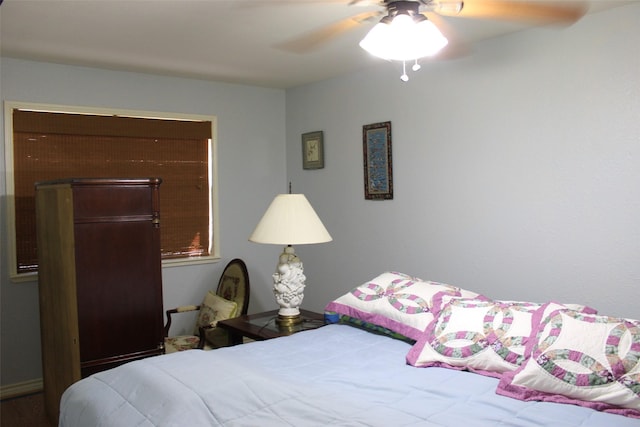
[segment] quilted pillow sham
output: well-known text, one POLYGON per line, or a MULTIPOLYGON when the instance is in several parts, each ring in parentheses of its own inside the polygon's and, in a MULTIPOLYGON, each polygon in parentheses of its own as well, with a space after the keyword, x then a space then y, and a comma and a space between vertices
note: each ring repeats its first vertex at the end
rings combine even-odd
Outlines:
POLYGON ((437 312, 441 306, 442 297, 446 295, 456 297, 479 297, 476 293, 438 282, 427 282, 398 272, 385 272, 329 303, 325 308, 325 318, 328 323, 345 322, 399 338, 407 338, 413 341, 417 340, 425 328, 434 318, 433 311, 437 312))
POLYGON ((516 369, 524 360, 524 344, 531 332, 531 322, 534 313, 541 308, 541 304, 522 302, 507 302, 473 299, 454 299, 444 307, 409 352, 407 356, 407 363, 417 367, 437 366, 458 369, 467 369, 483 375, 498 377, 504 372, 516 369))
MULTIPOLYGON (((554 303, 543 304, 530 302, 504 301, 496 301, 477 299, 453 299, 442 308, 407 355, 407 363, 417 367, 437 366, 455 369, 466 369, 482 375, 500 378, 503 373, 517 369, 525 360, 525 346, 532 331, 532 324, 544 313, 553 308, 565 308, 565 305, 554 303)), ((573 305, 570 306, 589 312, 595 312, 588 307, 573 305)))
POLYGON ((534 400, 569 403, 609 412, 640 418, 640 321, 588 314, 561 308, 545 314, 537 325, 525 349, 526 361, 520 368, 503 376, 496 393, 522 400, 534 400))

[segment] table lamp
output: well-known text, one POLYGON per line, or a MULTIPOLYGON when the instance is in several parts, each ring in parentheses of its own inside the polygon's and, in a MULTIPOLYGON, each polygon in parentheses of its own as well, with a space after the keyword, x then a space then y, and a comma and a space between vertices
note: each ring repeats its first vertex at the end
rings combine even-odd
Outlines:
POLYGON ((311 244, 322 243, 332 241, 331 237, 307 199, 303 194, 279 194, 274 199, 251 235, 249 241, 258 243, 286 245, 279 259, 276 271, 273 275, 274 285, 273 289, 276 300, 280 307, 276 321, 280 327, 291 327, 302 322, 299 308, 302 303, 306 277, 303 272, 303 265, 300 259, 295 253, 292 245, 311 244))

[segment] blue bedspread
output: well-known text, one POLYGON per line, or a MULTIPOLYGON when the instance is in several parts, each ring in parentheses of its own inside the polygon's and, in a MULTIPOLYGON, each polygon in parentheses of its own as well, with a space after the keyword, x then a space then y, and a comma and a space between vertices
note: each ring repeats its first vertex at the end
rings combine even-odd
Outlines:
POLYGON ((494 394, 498 380, 471 373, 440 368, 416 368, 404 364, 409 344, 345 325, 330 325, 319 329, 277 339, 210 351, 193 350, 145 359, 94 375, 71 386, 62 396, 60 423, 62 427, 109 426, 358 426, 453 426, 457 427, 520 426, 640 427, 640 420, 564 404, 520 401, 494 394))

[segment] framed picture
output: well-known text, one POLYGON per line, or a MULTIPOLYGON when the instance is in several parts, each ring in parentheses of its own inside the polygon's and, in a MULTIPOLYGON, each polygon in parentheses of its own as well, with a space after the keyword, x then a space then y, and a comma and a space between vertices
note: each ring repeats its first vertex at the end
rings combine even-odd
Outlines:
POLYGON ((302 147, 303 169, 319 169, 324 168, 323 131, 316 131, 302 134, 302 147))
POLYGON ((393 199, 392 155, 391 121, 386 122, 376 123, 363 126, 363 146, 364 168, 364 181, 365 199, 372 200, 386 200, 393 199))

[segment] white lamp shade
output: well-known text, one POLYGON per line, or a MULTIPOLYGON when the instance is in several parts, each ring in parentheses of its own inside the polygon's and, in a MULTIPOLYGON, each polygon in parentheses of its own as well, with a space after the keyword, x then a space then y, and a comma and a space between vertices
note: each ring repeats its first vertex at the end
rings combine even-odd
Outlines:
POLYGON ((279 194, 274 199, 251 235, 249 241, 257 243, 292 245, 322 243, 332 241, 331 237, 307 199, 303 194, 279 194))
POLYGON ((409 15, 399 14, 390 23, 382 21, 374 26, 360 43, 361 47, 373 55, 388 60, 412 60, 428 56, 433 56, 448 44, 447 40, 433 23, 425 19, 417 22, 409 15))

